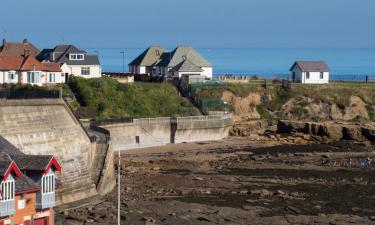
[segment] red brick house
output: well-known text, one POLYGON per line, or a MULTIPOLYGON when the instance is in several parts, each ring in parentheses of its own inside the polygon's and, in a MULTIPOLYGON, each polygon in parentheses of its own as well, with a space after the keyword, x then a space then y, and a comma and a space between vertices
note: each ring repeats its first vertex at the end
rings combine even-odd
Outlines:
POLYGON ((55 172, 61 172, 61 166, 53 156, 46 156, 28 155, 24 154, 8 142, 4 138, 0 137, 0 225, 14 225, 18 224, 29 225, 54 225, 54 213, 53 208, 55 204, 55 191, 58 186, 58 183, 55 177, 55 172))

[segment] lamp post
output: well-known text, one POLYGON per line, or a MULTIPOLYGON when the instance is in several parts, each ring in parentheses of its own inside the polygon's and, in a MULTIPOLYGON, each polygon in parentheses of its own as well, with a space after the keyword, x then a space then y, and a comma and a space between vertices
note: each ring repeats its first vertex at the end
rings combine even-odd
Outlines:
POLYGON ((121 173, 120 175, 121 167, 121 157, 120 150, 118 150, 118 225, 122 224, 121 223, 121 198, 120 200, 121 196, 121 190, 120 186, 121 182, 121 173))
POLYGON ((122 69, 122 73, 125 73, 125 51, 121 51, 120 53, 122 54, 123 62, 122 69))

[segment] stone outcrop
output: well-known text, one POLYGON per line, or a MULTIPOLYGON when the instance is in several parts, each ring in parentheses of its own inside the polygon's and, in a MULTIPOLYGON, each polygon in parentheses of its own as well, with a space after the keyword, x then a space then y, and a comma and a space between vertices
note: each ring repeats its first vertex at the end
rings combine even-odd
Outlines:
POLYGON ((235 124, 233 128, 230 130, 230 134, 231 136, 235 136, 244 137, 252 135, 260 135, 264 134, 267 129, 269 129, 269 124, 267 120, 253 120, 255 121, 240 122, 242 123, 235 124))
POLYGON ((280 120, 277 125, 277 132, 282 133, 302 133, 314 136, 326 138, 330 140, 341 140, 368 141, 375 142, 375 127, 349 124, 342 123, 326 122, 320 122, 322 123, 314 122, 291 121, 287 120, 280 120))

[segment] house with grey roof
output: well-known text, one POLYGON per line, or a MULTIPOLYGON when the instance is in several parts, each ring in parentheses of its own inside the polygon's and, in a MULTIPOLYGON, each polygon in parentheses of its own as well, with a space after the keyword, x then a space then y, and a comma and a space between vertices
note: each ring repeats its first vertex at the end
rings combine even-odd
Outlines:
POLYGON ((151 46, 143 52, 129 64, 129 72, 135 74, 160 75, 160 71, 159 73, 155 70, 155 66, 160 60, 162 56, 166 51, 165 49, 160 46, 151 46))
POLYGON ((180 46, 175 49, 171 52, 167 52, 162 48, 158 46, 154 46, 149 48, 129 64, 129 69, 131 73, 140 74, 146 74, 156 76, 164 76, 174 78, 179 78, 191 76, 199 76, 203 77, 207 79, 212 79, 212 75, 213 71, 212 66, 206 59, 193 48, 189 46, 180 46))
POLYGON ((297 82, 307 84, 322 84, 329 83, 330 68, 328 66, 325 61, 296 61, 290 69, 291 73, 291 78, 293 82, 297 82))
POLYGON ((102 71, 98 56, 96 55, 89 54, 73 45, 58 45, 52 49, 43 49, 37 57, 38 60, 44 63, 49 62, 55 62, 60 64, 62 70, 65 75, 73 75, 85 78, 97 78, 101 77, 101 73, 102 71))

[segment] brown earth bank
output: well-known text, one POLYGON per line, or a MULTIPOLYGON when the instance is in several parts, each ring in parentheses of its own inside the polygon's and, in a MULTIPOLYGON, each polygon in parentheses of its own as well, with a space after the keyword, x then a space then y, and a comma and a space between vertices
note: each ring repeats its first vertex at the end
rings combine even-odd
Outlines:
MULTIPOLYGON (((193 225, 206 224, 278 224, 375 224, 375 168, 371 159, 375 157, 375 145, 343 140, 326 144, 318 144, 307 137, 308 143, 303 145, 293 144, 292 138, 279 136, 277 141, 271 141, 265 137, 250 137, 232 137, 222 141, 179 144, 162 147, 128 151, 122 153, 121 182, 121 224, 189 224, 193 225)), ((117 204, 116 190, 99 203, 76 209, 59 211, 56 219, 58 224, 116 224, 117 204)))

